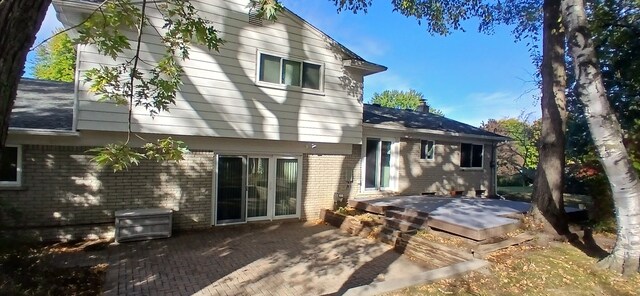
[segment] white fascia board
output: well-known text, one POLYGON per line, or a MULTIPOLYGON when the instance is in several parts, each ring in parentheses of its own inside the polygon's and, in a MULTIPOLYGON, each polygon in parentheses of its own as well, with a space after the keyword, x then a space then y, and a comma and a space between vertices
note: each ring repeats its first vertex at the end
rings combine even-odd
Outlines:
POLYGON ((377 130, 382 130, 395 132, 402 133, 400 132, 409 133, 419 133, 426 134, 447 136, 456 137, 477 139, 486 140, 494 142, 505 142, 510 140, 504 137, 499 137, 459 133, 442 131, 438 130, 426 129, 408 128, 401 125, 383 125, 379 124, 363 123, 363 127, 372 129, 377 130))
POLYGON ((60 130, 37 129, 23 128, 9 128, 8 133, 10 134, 23 135, 46 136, 63 136, 76 137, 80 136, 80 133, 76 131, 60 130))

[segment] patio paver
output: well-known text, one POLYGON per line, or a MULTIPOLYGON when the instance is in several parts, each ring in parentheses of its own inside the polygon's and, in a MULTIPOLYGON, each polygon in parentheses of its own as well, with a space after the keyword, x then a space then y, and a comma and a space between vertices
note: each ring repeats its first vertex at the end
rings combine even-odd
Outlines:
POLYGON ((109 266, 104 295, 324 295, 331 294, 340 295, 352 288, 367 285, 398 281, 426 272, 426 268, 393 251, 390 246, 362 238, 347 235, 330 226, 295 223, 283 223, 270 225, 230 227, 219 227, 206 231, 186 233, 167 239, 125 243, 107 248, 109 266))

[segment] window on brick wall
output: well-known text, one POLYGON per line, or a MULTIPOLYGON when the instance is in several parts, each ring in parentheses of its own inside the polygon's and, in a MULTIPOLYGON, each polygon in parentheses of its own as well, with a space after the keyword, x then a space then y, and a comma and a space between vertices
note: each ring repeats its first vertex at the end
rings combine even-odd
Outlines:
POLYGON ((421 140, 421 152, 420 159, 425 160, 433 160, 435 155, 434 150, 435 142, 430 140, 421 140))
POLYGON ((0 162, 0 186, 17 186, 21 185, 22 161, 22 151, 21 146, 17 146, 7 145, 4 150, 1 157, 0 162))
POLYGON ((482 168, 483 150, 483 145, 479 145, 467 143, 461 143, 461 153, 460 166, 463 168, 482 168))

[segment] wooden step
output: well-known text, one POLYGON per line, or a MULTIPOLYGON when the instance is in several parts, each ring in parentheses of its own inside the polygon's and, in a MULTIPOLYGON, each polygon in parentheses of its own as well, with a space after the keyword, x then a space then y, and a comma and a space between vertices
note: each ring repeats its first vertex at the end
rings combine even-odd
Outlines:
POLYGON ((347 202, 348 206, 364 211, 377 214, 384 214, 385 210, 389 207, 383 206, 378 206, 368 203, 366 200, 362 201, 354 200, 352 199, 347 202))
POLYGON ((428 226, 432 228, 452 233, 478 241, 486 240, 486 239, 503 235, 520 227, 521 223, 520 221, 513 219, 511 223, 501 225, 493 227, 476 229, 472 228, 445 220, 442 220, 437 217, 432 216, 428 218, 428 226))
POLYGON ((390 228, 401 231, 405 232, 406 231, 416 230, 423 229, 428 229, 427 223, 425 222, 424 222, 420 224, 416 224, 400 219, 389 217, 385 217, 385 225, 390 228))
POLYGON ((521 244, 528 241, 534 239, 533 235, 526 233, 522 233, 518 235, 510 238, 503 241, 491 244, 483 244, 478 246, 473 255, 479 258, 483 258, 490 253, 515 245, 521 244))
POLYGON ((402 211, 404 210, 389 210, 385 212, 385 216, 391 218, 403 220, 414 224, 421 225, 427 225, 428 214, 416 211, 408 210, 402 211))

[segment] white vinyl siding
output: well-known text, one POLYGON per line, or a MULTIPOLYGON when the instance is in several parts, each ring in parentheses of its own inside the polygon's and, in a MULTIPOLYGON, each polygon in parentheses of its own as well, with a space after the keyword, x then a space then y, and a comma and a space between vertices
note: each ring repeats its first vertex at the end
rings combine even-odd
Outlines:
MULTIPOLYGON (((248 23, 246 3, 240 0, 230 1, 191 1, 211 21, 225 41, 218 52, 210 52, 198 46, 192 47, 189 60, 180 62, 185 72, 182 85, 174 106, 169 106, 169 112, 162 113, 153 120, 143 108, 134 108, 133 125, 134 132, 239 138, 357 144, 362 142, 362 107, 359 102, 362 92, 362 75, 345 69, 325 38, 314 29, 287 13, 281 15, 275 23, 265 21, 262 26, 255 26, 248 23), (284 67, 276 66, 276 60, 259 58, 261 52, 295 62, 284 67), (262 86, 260 79, 275 84, 284 84, 282 88, 262 86), (262 76, 257 74, 260 67, 267 67, 262 76)), ((88 92, 89 84, 79 82, 77 130, 125 131, 127 127, 127 107, 95 102, 97 98, 88 92)), ((102 64, 115 64, 108 58, 100 55, 94 47, 80 46, 78 67, 81 78, 86 71, 102 64)), ((149 29, 143 36, 144 43, 141 50, 141 58, 147 61, 156 61, 165 50, 159 38, 149 29)), ((161 23, 160 19, 152 18, 152 22, 161 23)))

